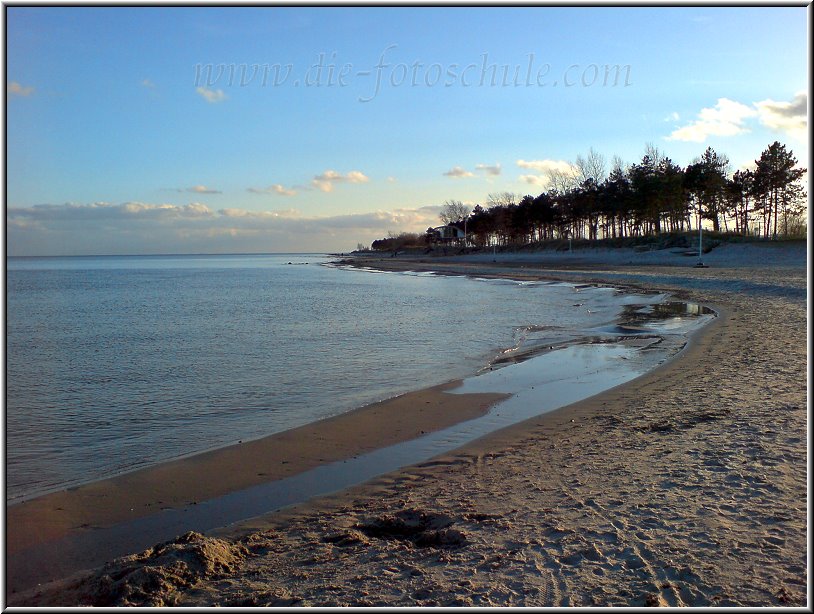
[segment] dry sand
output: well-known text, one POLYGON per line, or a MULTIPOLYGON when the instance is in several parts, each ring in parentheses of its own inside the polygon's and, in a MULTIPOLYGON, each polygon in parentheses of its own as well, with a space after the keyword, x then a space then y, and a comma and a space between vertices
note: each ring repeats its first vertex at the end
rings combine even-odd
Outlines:
POLYGON ((381 260, 376 266, 618 283, 666 291, 716 307, 721 316, 676 359, 625 386, 489 436, 454 452, 348 490, 208 536, 191 534, 113 563, 81 579, 10 597, 11 604, 102 605, 604 606, 629 605, 808 606, 807 494, 806 287, 805 246, 722 246, 706 258, 712 268, 691 269, 686 259, 657 265, 584 262, 557 266, 544 254, 496 263, 408 262, 398 258, 381 260))

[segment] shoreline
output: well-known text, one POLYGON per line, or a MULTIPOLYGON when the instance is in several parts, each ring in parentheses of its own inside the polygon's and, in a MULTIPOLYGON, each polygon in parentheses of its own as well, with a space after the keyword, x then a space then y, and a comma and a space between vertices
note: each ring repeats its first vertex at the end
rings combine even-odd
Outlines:
MULTIPOLYGON (((83 472, 80 458, 79 470, 56 472, 65 479, 49 475, 48 463, 36 462, 37 453, 35 448, 24 447, 13 455, 12 461, 20 462, 20 470, 15 470, 7 495, 6 506, 12 506, 67 490, 71 491, 84 487, 93 482, 112 479, 161 464, 168 463, 260 438, 256 432, 246 432, 246 426, 233 432, 227 424, 221 436, 197 441, 196 445, 182 445, 178 437, 166 438, 160 434, 153 440, 156 450, 148 456, 136 456, 129 466, 124 462, 108 462, 94 470, 92 466, 97 463, 86 463, 83 472), (175 445, 167 445, 167 440, 175 445)), ((369 404, 396 395, 415 390, 419 382, 422 388, 468 376, 475 372, 474 368, 483 369, 488 367, 493 355, 502 355, 507 348, 502 347, 501 339, 484 345, 483 356, 470 353, 465 363, 455 360, 444 360, 445 364, 460 366, 449 372, 439 370, 440 376, 405 379, 397 386, 391 380, 389 389, 381 385, 374 389, 380 393, 367 393, 361 398, 340 399, 341 404, 334 399, 326 403, 327 415, 358 409, 361 404, 369 404), (466 365, 462 370, 460 364, 466 365)), ((77 460, 64 445, 59 442, 47 451, 45 457, 57 467, 61 457, 69 468, 77 460)), ((273 421, 269 429, 273 433, 298 427, 297 421, 291 421, 287 424, 273 421)), ((343 364, 343 360, 335 360, 332 364, 341 366, 336 371, 343 377, 354 366, 343 364)), ((452 352, 447 352, 447 359, 457 353, 457 348, 451 343, 452 352)), ((129 393, 122 401, 128 402, 139 397, 129 393)), ((109 453, 112 444, 106 443, 104 451, 109 453)), ((153 390, 163 389, 159 380, 153 390)), ((320 420, 320 416, 316 415, 307 420, 320 420)), ((184 410, 195 406, 187 402, 184 410)), ((314 262, 314 266, 321 266, 323 262, 314 262)), ((151 444, 146 443, 146 450, 150 450, 151 444)), ((232 424, 238 424, 242 421, 238 419, 232 424)), ((74 444, 73 449, 82 448, 74 444)), ((187 435, 195 439, 195 434, 187 435)), ((415 362, 425 363, 423 359, 415 362)), ((452 331, 455 327, 446 327, 452 331)))
MULTIPOLYGON (((492 406, 513 396, 506 392, 446 393, 461 386, 465 380, 455 380, 363 406, 342 414, 264 437, 178 458, 152 466, 30 498, 7 506, 7 523, 16 529, 7 535, 6 552, 13 564, 8 581, 13 591, 25 591, 36 583, 58 580, 60 575, 91 568, 113 558, 127 554, 137 541, 117 541, 114 551, 89 555, 90 545, 82 543, 97 531, 118 527, 133 527, 145 548, 154 542, 141 520, 168 512, 189 511, 200 502, 216 503, 222 497, 298 476, 313 469, 341 461, 346 462, 373 451, 385 451, 396 444, 413 441, 429 433, 437 433, 486 415, 492 406), (37 572, 38 563, 48 560, 47 550, 52 544, 67 553, 63 560, 50 560, 51 576, 37 572), (197 479, 202 475, 208 476, 205 483, 197 479)), ((532 348, 502 361, 509 363, 522 362, 546 353, 546 349, 532 348)), ((667 362, 674 359, 680 350, 668 357, 667 362)), ((118 540, 114 535, 107 537, 112 542, 118 540)))
POLYGON ((459 385, 460 379, 404 394, 357 408, 345 413, 257 439, 223 447, 33 498, 8 506, 6 510, 6 524, 15 528, 7 534, 6 549, 7 555, 16 555, 27 548, 91 530, 143 517, 164 509, 175 509, 271 481, 283 479, 322 465, 351 458, 381 447, 416 438, 426 431, 432 431, 486 414, 491 405, 506 397, 501 394, 450 395, 444 392, 459 385), (197 477, 206 474, 208 482, 202 483, 197 477), (247 472, 248 458, 254 466, 247 472))
MULTIPOLYGON (((294 526, 306 526, 310 533, 324 531, 334 524, 342 528, 348 517, 361 518, 384 506, 390 510, 396 501, 406 500, 400 507, 420 500, 425 509, 436 508, 453 509, 467 503, 453 493, 459 475, 469 475, 474 468, 486 472, 485 459, 498 466, 498 458, 527 455, 529 449, 544 456, 594 455, 588 451, 571 446, 548 448, 539 446, 548 441, 573 439, 575 430, 608 420, 608 406, 618 408, 610 417, 624 414, 623 407, 635 400, 658 398, 654 391, 665 391, 664 380, 686 380, 686 372, 700 369, 692 361, 704 363, 724 336, 734 334, 743 306, 734 308, 724 296, 723 300, 703 301, 714 306, 720 317, 691 335, 685 348, 669 360, 631 382, 608 390, 588 399, 503 429, 428 462, 405 468, 336 494, 319 498, 220 532, 211 532, 232 541, 243 539, 247 531, 265 535, 270 532, 282 535, 293 535, 294 526), (432 502, 425 498, 427 489, 439 489, 445 496, 432 502), (426 480, 431 486, 421 486, 426 480)), ((314 593, 304 604, 332 604, 331 591, 314 593)), ((668 291, 675 296, 684 295, 698 299, 697 290, 672 287, 668 291)), ((52 603, 69 602, 72 594, 70 590, 50 597, 52 603)), ((461 483, 463 499, 471 501, 476 492, 461 483)), ((475 507, 502 508, 501 501, 481 502, 475 507)), ((309 542, 310 551, 331 546, 317 540, 322 546, 309 542)), ((373 599, 373 603, 404 605, 404 602, 386 600, 379 602, 373 599)), ((518 503, 516 494, 508 493, 512 506, 518 503)), ((550 278, 563 279, 566 275, 554 272, 550 278)), ((603 272, 587 272, 600 280, 603 272)), ((414 597, 410 602, 421 606, 422 600, 414 597)), ((676 598, 665 595, 667 604, 676 598)), ((653 292, 653 287, 645 282, 643 286, 653 292)), ((605 437, 602 432, 596 432, 593 437, 605 437)), ((683 605, 692 600, 678 599, 683 605)), ((386 549, 391 558, 397 554, 386 549)), ((47 595, 41 603, 49 603, 47 595)), ((536 273, 523 271, 523 275, 536 273)))
POLYGON ((633 388, 645 387, 657 382, 665 375, 680 368, 678 363, 695 359, 702 355, 716 329, 725 325, 730 315, 727 310, 719 305, 709 305, 718 315, 707 324, 688 333, 686 345, 662 363, 631 380, 617 385, 584 399, 557 408, 493 431, 452 450, 440 454, 420 463, 404 467, 341 491, 289 506, 284 509, 214 530, 211 535, 236 540, 249 533, 283 529, 290 519, 309 514, 319 514, 328 509, 347 508, 348 504, 359 497, 372 498, 378 489, 388 489, 403 481, 414 481, 423 470, 430 469, 430 473, 435 473, 434 468, 457 464, 461 459, 482 458, 506 446, 515 446, 539 433, 554 432, 569 428, 577 419, 588 420, 597 418, 608 403, 628 396, 633 388))
MULTIPOLYGON (((12 562, 9 583, 14 591, 24 592, 36 583, 52 581, 128 553, 140 543, 146 547, 155 541, 150 532, 158 527, 148 519, 171 513, 192 511, 199 502, 216 506, 221 498, 251 491, 339 462, 347 462, 374 451, 386 452, 396 445, 415 441, 427 434, 442 433, 486 415, 493 406, 514 395, 504 392, 455 392, 465 380, 454 380, 356 408, 348 412, 275 434, 195 454, 23 500, 7 506, 7 522, 16 528, 7 537, 6 551, 12 562), (104 531, 110 544, 104 554, 92 545, 93 532, 104 531), (66 553, 60 561, 46 554, 52 546, 66 553), (131 527, 137 539, 123 540, 120 532, 131 527), (51 572, 47 577, 39 570, 46 562, 51 572), (196 478, 207 475, 206 484, 196 478)), ((547 353, 548 349, 532 348, 497 362, 519 363, 547 353)), ((575 344, 562 344, 561 350, 575 344)), ((586 342, 577 338, 576 346, 586 342)))

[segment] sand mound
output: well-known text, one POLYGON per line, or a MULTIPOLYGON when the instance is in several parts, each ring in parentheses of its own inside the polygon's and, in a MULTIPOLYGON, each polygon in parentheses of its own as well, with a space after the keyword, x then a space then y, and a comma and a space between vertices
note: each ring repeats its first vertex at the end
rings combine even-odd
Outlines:
POLYGON ((413 509, 409 509, 390 514, 385 514, 359 524, 355 527, 367 536, 387 540, 396 540, 409 542, 418 547, 425 547, 446 548, 463 547, 466 543, 466 538, 459 530, 448 528, 453 524, 453 520, 448 515, 428 513, 413 509))
POLYGON ((220 575, 234 572, 248 553, 247 548, 241 544, 206 537, 196 532, 189 532, 172 541, 161 543, 141 553, 120 558, 109 563, 92 575, 78 582, 72 589, 77 598, 75 602, 85 605, 102 606, 168 606, 176 604, 178 590, 186 590, 202 579, 211 579, 220 575))

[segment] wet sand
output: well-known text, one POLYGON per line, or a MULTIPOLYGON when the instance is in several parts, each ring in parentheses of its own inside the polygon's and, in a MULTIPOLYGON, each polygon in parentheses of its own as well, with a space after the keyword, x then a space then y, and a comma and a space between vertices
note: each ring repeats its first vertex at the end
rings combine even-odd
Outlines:
POLYGON ((554 270, 549 262, 504 262, 498 272, 483 263, 419 263, 385 258, 379 266, 442 268, 447 271, 626 284, 669 292, 716 307, 722 316, 677 359, 629 384, 492 435, 456 451, 330 496, 206 537, 194 534, 116 563, 84 579, 15 598, 25 604, 264 605, 536 605, 807 605, 806 481, 806 251, 786 248, 782 267, 773 266, 762 251, 745 249, 731 265, 699 269, 676 265, 584 265, 554 270))
MULTIPOLYGON (((461 383, 455 381, 369 405, 334 417, 259 439, 162 464, 127 474, 39 497, 6 508, 7 533, 6 552, 8 556, 24 556, 27 548, 39 548, 67 537, 91 533, 102 528, 144 517, 163 510, 177 509, 274 480, 279 480, 331 462, 352 458, 375 449, 414 439, 424 433, 439 430, 456 423, 484 415, 492 404, 508 395, 487 393, 463 395, 445 393, 461 383)), ((20 591, 44 579, 19 573, 10 565, 9 588, 20 591)), ((37 569, 37 575, 48 570, 37 569)), ((106 559, 92 562, 99 565, 106 559)))

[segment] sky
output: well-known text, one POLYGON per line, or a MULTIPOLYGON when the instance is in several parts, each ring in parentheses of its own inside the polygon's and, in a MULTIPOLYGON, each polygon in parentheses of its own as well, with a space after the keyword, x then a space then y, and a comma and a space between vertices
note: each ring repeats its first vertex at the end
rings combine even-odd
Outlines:
POLYGON ((710 147, 729 157, 733 170, 749 167, 775 139, 787 145, 806 169, 808 165, 807 114, 807 9, 803 7, 184 7, 30 7, 6 7, 6 245, 8 255, 156 254, 350 251, 390 232, 417 231, 439 225, 438 212, 446 199, 485 204, 490 193, 538 194, 547 188, 547 170, 565 167, 591 148, 609 159, 638 162, 649 142, 683 167, 710 147))

